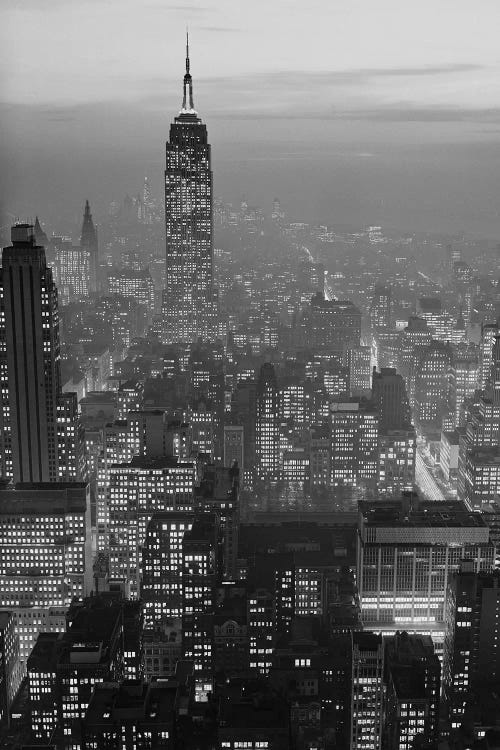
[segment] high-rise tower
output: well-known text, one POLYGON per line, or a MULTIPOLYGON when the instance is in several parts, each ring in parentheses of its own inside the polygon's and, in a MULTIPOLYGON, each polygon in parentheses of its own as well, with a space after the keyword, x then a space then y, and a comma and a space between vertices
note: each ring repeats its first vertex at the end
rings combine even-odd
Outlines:
POLYGON ((169 139, 166 146, 165 193, 166 249, 166 286, 163 299, 164 339, 166 343, 212 338, 214 309, 212 279, 213 253, 213 208, 211 158, 211 148, 208 143, 206 126, 202 122, 194 108, 192 78, 190 72, 189 46, 187 37, 186 50, 186 71, 183 84, 183 100, 181 110, 171 125, 169 139))
POLYGON ((271 363, 265 363, 261 368, 257 385, 256 414, 256 453, 257 475, 260 480, 278 481, 280 477, 280 452, 279 437, 280 433, 278 385, 274 368, 271 363))
POLYGON ((87 200, 85 206, 81 235, 80 245, 82 250, 87 251, 89 255, 89 283, 88 288, 91 293, 95 293, 97 290, 98 252, 98 248, 97 231, 94 225, 90 210, 89 201, 87 200))
POLYGON ((0 416, 1 420, 3 475, 17 482, 53 482, 58 481, 57 408, 60 391, 60 356, 57 290, 42 247, 36 245, 33 226, 20 223, 12 228, 12 246, 3 249, 0 282, 0 381, 2 396, 0 416))

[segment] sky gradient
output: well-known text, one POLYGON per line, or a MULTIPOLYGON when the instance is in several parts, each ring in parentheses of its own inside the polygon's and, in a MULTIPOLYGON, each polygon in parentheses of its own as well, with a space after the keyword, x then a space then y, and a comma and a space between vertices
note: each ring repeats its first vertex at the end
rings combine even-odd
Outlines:
POLYGON ((250 201, 264 203, 276 193, 299 218, 364 224, 377 221, 428 231, 467 231, 493 237, 500 233, 499 201, 500 189, 500 48, 498 44, 499 0, 420 0, 411 4, 397 0, 310 0, 306 2, 218 0, 188 4, 156 0, 2 0, 0 7, 0 99, 2 123, 0 196, 9 213, 40 212, 52 221, 80 215, 80 202, 87 197, 100 204, 138 189, 146 173, 160 192, 164 145, 170 122, 180 107, 186 23, 190 29, 195 105, 207 124, 213 148, 216 193, 238 201, 244 192, 250 201))

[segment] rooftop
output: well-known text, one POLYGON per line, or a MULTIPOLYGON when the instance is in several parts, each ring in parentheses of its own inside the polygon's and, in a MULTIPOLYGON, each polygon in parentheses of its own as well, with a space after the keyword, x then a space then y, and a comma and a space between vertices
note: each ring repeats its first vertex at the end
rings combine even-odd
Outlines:
POLYGON ((119 463, 111 465, 113 469, 127 468, 131 470, 135 469, 154 470, 160 470, 166 468, 182 467, 189 468, 194 468, 194 462, 190 461, 186 462, 180 462, 176 456, 149 457, 143 456, 134 456, 129 463, 119 463))
POLYGON ((72 483, 17 483, 13 489, 6 489, 0 490, 0 515, 9 515, 28 514, 32 515, 61 514, 72 512, 85 512, 87 507, 87 496, 88 484, 81 482, 72 483))
POLYGON ((360 650, 369 651, 376 651, 382 646, 382 635, 366 631, 353 631, 353 645, 358 647, 360 650))
POLYGON ((365 526, 383 527, 442 528, 484 528, 486 524, 480 514, 470 512, 463 503, 458 501, 440 502, 432 502, 422 501, 414 495, 399 499, 372 503, 360 502, 359 506, 365 526))
POLYGON ((178 683, 174 680, 149 684, 134 680, 127 680, 120 685, 116 683, 104 683, 96 685, 86 715, 86 726, 99 725, 134 722, 138 721, 149 724, 170 724, 174 719, 174 712, 178 687, 178 683))
POLYGON ((220 733, 227 729, 233 729, 238 728, 253 731, 260 729, 277 729, 288 731, 288 712, 286 702, 278 696, 262 686, 259 691, 257 684, 255 688, 251 683, 244 683, 236 690, 230 690, 226 696, 221 700, 220 719, 220 733))
POLYGON ((393 665, 391 669, 392 678, 396 695, 399 700, 406 699, 426 699, 425 685, 422 673, 410 666, 402 665, 393 665))

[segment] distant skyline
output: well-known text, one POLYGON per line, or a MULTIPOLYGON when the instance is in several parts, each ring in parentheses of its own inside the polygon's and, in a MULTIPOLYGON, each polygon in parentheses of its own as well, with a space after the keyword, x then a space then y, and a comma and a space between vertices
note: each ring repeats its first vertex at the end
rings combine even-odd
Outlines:
POLYGON ((484 0, 476 6, 468 0, 423 0, 411 4, 393 0, 312 0, 306 4, 279 0, 243 3, 226 0, 176 4, 158 0, 4 0, 0 5, 0 114, 3 123, 0 188, 3 201, 8 211, 39 211, 50 216, 80 214, 82 201, 88 196, 95 205, 138 188, 147 173, 159 198, 164 145, 169 124, 181 105, 185 25, 189 25, 195 105, 208 126, 214 149, 215 193, 238 201, 244 191, 255 203, 276 193, 304 218, 364 223, 377 220, 429 231, 469 231, 490 236, 500 234, 499 200, 500 58, 497 36, 500 14, 498 0, 484 0), (43 186, 49 169, 52 184, 43 186))

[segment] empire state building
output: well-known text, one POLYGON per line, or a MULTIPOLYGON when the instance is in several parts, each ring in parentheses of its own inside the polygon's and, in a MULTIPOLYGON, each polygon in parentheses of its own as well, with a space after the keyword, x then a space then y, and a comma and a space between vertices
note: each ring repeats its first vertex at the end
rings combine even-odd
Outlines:
POLYGON ((165 343, 188 342, 195 341, 199 338, 212 339, 214 330, 213 255, 213 207, 211 159, 211 149, 207 139, 207 130, 194 108, 192 79, 190 71, 189 44, 187 38, 186 49, 186 72, 184 76, 182 108, 170 128, 169 140, 166 144, 165 194, 166 244, 166 286, 163 298, 163 338, 165 343))

